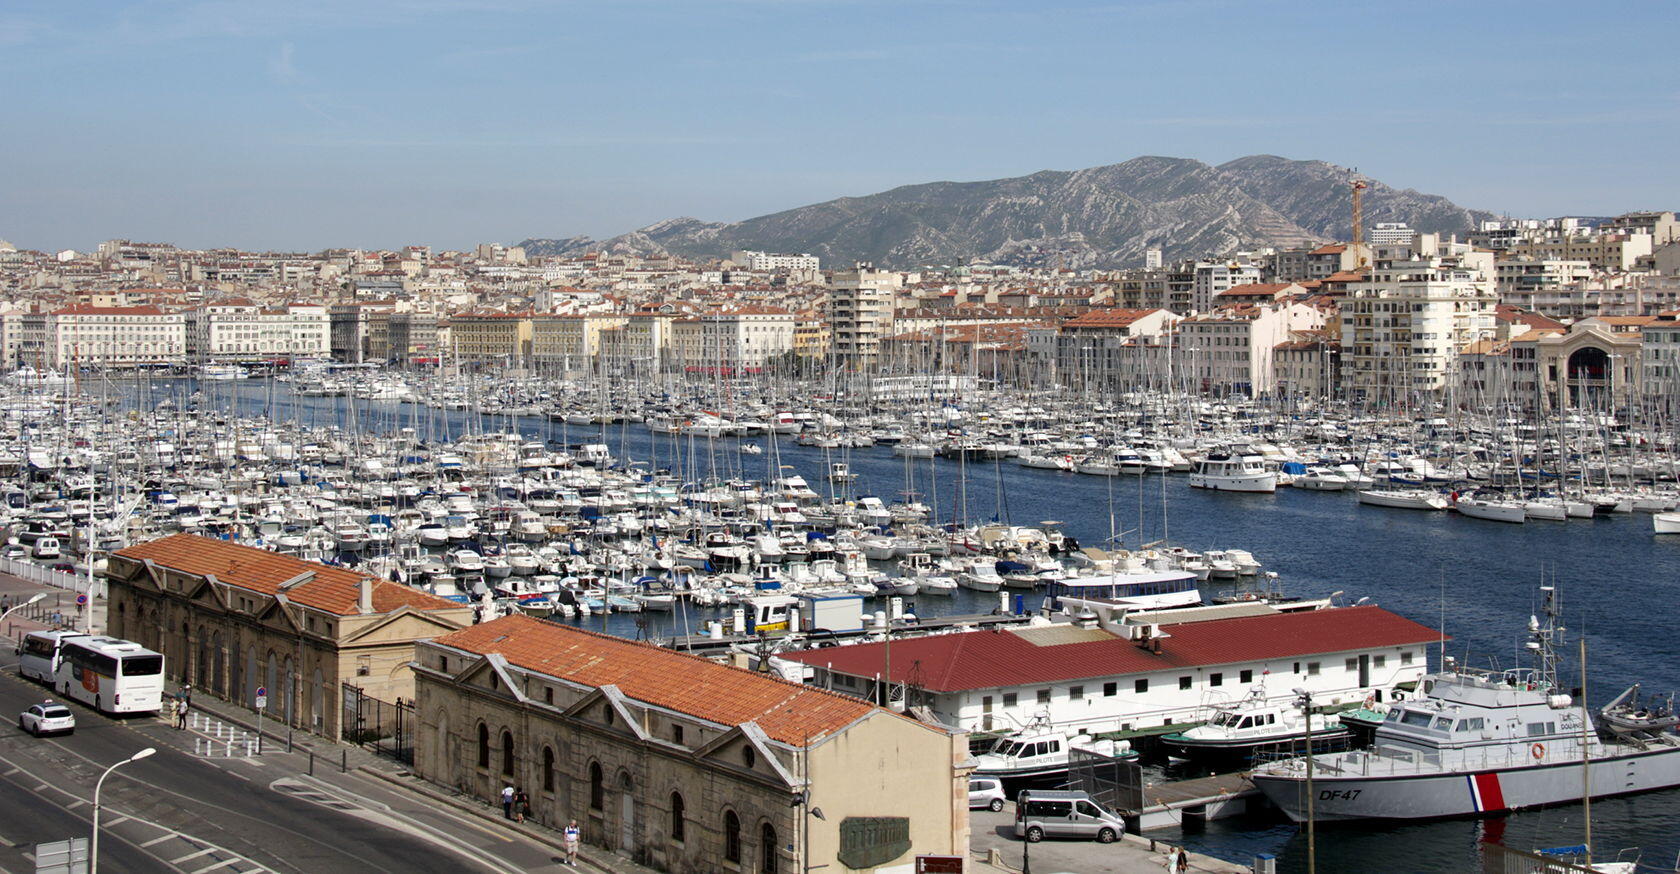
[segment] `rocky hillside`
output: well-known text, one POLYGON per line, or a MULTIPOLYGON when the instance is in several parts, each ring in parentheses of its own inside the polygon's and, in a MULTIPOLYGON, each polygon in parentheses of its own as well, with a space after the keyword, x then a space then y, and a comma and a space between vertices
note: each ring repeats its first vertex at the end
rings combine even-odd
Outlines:
MULTIPOLYGON (((1123 163, 1075 171, 1045 171, 1022 177, 978 182, 941 182, 907 186, 868 196, 843 198, 733 223, 710 223, 690 218, 666 220, 612 239, 529 239, 522 243, 531 254, 565 254, 588 251, 721 257, 736 249, 817 253, 830 265, 862 260, 899 267, 956 263, 959 258, 1015 264, 1062 264, 1070 267, 1139 265, 1146 249, 1162 247, 1169 258, 1220 255, 1241 246, 1295 246, 1346 236, 1349 221, 1348 170, 1323 162, 1252 156, 1216 167, 1185 158, 1141 157, 1123 163)), ((1479 216, 1442 198, 1374 183, 1366 195, 1366 222, 1405 221, 1425 231, 1466 231, 1479 216)))

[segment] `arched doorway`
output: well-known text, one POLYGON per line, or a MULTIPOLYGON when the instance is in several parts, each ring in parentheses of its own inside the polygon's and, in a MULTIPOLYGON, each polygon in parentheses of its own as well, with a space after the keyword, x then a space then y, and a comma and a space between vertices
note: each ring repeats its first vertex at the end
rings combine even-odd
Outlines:
POLYGON ((211 653, 212 659, 211 688, 218 695, 224 695, 227 688, 226 684, 227 654, 220 631, 215 631, 211 638, 211 653))
POLYGON ((1611 357, 1606 350, 1592 346, 1584 346, 1569 355, 1566 364, 1567 396, 1570 404, 1578 406, 1589 405, 1594 406, 1607 399, 1613 382, 1613 366, 1611 357))

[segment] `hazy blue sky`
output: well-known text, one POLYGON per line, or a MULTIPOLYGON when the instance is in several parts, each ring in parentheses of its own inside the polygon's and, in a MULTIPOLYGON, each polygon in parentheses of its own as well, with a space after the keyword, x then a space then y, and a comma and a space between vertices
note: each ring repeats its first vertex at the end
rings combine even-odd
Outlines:
POLYGON ((1680 3, 1661 2, 1225 2, 1221 0, 982 2, 807 0, 524 2, 517 0, 155 0, 137 3, 6 0, 0 7, 0 81, 6 82, 0 131, 0 237, 31 248, 85 248, 111 237, 258 248, 386 247, 418 242, 446 248, 529 236, 608 235, 679 214, 723 221, 919 181, 992 178, 1118 162, 1144 153, 1219 162, 1255 152, 1333 161, 1395 185, 1446 195, 1465 205, 1532 216, 1680 207, 1675 155, 1680 83, 1672 74, 1680 3))

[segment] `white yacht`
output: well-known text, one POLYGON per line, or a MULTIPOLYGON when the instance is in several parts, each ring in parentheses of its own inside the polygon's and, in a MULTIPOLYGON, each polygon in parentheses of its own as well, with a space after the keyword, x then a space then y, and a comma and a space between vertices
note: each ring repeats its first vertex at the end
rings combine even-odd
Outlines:
POLYGON ((1462 515, 1492 521, 1520 524, 1525 522, 1527 515, 1523 502, 1497 499, 1485 499, 1472 494, 1457 494, 1452 501, 1453 509, 1462 515))
MULTIPOLYGON (((1232 760, 1244 760, 1267 748, 1278 748, 1293 741, 1299 743, 1306 733, 1305 719, 1291 696, 1280 699, 1268 698, 1265 688, 1257 685, 1241 700, 1215 705, 1205 724, 1161 737, 1161 744, 1172 756, 1197 761, 1228 762, 1232 760)), ((1314 747, 1348 737, 1352 733, 1339 722, 1324 718, 1315 719, 1312 728, 1314 747)))
POLYGON ((1074 749, 1085 750, 1116 758, 1131 758, 1137 755, 1126 741, 1097 740, 1088 735, 1070 735, 1067 731, 1039 721, 1019 732, 999 738, 990 749, 976 757, 974 776, 1021 782, 1049 780, 1065 776, 1069 768, 1070 754, 1074 749))
POLYGON ((1198 461, 1190 476, 1190 486, 1197 488, 1226 491, 1271 493, 1276 490, 1278 480, 1276 472, 1267 471, 1259 455, 1238 455, 1227 453, 1213 453, 1198 461))
POLYGON ((1431 489, 1364 489, 1356 491, 1359 503, 1375 506, 1402 509, 1425 510, 1445 510, 1451 505, 1446 497, 1431 489))

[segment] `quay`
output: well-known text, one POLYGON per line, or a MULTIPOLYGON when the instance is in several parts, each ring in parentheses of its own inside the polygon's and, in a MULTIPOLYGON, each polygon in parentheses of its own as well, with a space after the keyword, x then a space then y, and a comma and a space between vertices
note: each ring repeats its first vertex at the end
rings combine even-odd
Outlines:
POLYGON ((1129 829, 1136 833, 1182 825, 1188 827, 1213 820, 1260 813, 1270 805, 1248 777, 1247 772, 1236 772, 1183 780, 1144 784, 1141 788, 1142 805, 1121 809, 1129 829))

